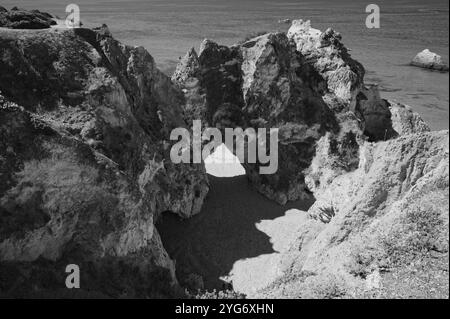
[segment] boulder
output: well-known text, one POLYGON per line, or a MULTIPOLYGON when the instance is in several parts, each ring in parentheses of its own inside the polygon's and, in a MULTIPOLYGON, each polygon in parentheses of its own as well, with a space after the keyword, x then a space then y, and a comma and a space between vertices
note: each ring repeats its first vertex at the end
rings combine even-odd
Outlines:
POLYGON ((437 54, 432 52, 428 49, 425 49, 417 54, 414 58, 411 63, 411 65, 423 68, 440 71, 444 71, 448 72, 450 70, 449 69, 448 65, 444 63, 441 56, 437 54))

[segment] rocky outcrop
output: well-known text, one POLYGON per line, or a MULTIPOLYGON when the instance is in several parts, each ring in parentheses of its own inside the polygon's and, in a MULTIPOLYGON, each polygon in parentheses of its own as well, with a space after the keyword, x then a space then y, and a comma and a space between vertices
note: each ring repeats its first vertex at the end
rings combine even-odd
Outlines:
POLYGON ((397 102, 389 101, 389 107, 391 115, 391 119, 392 127, 396 134, 400 136, 411 134, 419 133, 430 132, 431 130, 427 123, 422 119, 418 113, 414 112, 410 106, 403 105, 397 102))
MULTIPOLYGON (((411 292, 418 296, 448 296, 448 256, 448 132, 433 132, 410 107, 382 99, 376 86, 364 85, 364 68, 350 56, 338 33, 331 29, 321 32, 302 20, 294 22, 288 33, 267 33, 228 48, 205 39, 198 53, 193 49, 181 60, 171 80, 157 69, 151 56, 144 48, 126 46, 115 40, 106 25, 96 29, 0 30, 0 297, 174 297, 179 291, 174 264, 166 252, 154 223, 163 212, 170 212, 187 219, 199 212, 209 188, 204 166, 186 164, 174 165, 170 160, 170 133, 174 128, 190 126, 193 120, 201 119, 205 127, 279 128, 279 171, 270 175, 260 175, 261 163, 243 163, 253 186, 269 198, 281 204, 307 197, 315 197, 317 201, 308 212, 292 212, 271 224, 263 220, 259 226, 274 234, 276 253, 242 261, 230 278, 236 291, 254 297, 312 297, 316 298, 404 296, 411 292), (81 290, 69 294, 65 288, 65 267, 69 264, 79 264, 82 274, 81 290), (252 281, 239 275, 239 267, 252 276, 252 281), (427 295, 423 289, 436 289, 427 295), (279 236, 279 229, 288 230, 279 236)), ((201 288, 201 280, 194 274, 190 281, 201 288)), ((1 17, 11 13, 0 8, 1 17)))
POLYGON ((172 128, 185 126, 180 106, 182 99, 181 93, 156 67, 151 55, 143 48, 125 46, 107 34, 85 29, 28 31, 11 31, 3 28, 0 32, 0 87, 2 92, 0 112, 0 237, 0 294, 8 296, 45 296, 48 291, 54 293, 64 288, 66 264, 79 264, 82 274, 82 288, 85 294, 97 293, 113 297, 153 297, 174 296, 177 285, 173 263, 166 253, 154 224, 162 212, 170 211, 186 218, 198 213, 208 190, 208 185, 204 168, 199 165, 173 165, 169 156, 171 144, 169 135, 172 128))
POLYGON ((283 251, 272 259, 276 262, 267 261, 260 274, 261 278, 272 273, 281 274, 257 292, 249 285, 234 285, 238 292, 247 293, 252 297, 287 298, 353 298, 357 297, 378 298, 447 298, 449 293, 448 280, 448 267, 449 143, 448 131, 412 134, 391 141, 365 144, 361 147, 358 170, 335 178, 329 187, 315 193, 317 201, 308 212, 298 213, 303 218, 296 229, 296 239, 286 243, 283 251))
MULTIPOLYGON (((330 109, 320 93, 320 84, 313 81, 323 82, 320 78, 295 49, 284 33, 274 33, 261 36, 239 45, 231 47, 221 46, 209 40, 204 41, 198 56, 191 50, 179 65, 172 79, 184 90, 186 101, 184 109, 187 120, 202 119, 204 126, 223 127, 226 122, 229 127, 276 128, 280 129, 279 171, 276 175, 259 175, 259 165, 245 164, 248 176, 258 190, 281 204, 307 196, 302 170, 308 167, 314 154, 316 141, 328 131, 338 134, 339 126, 336 116, 330 109), (226 121, 222 122, 225 113, 226 121)), ((357 129, 356 116, 348 121, 354 121, 357 129)))
POLYGON ((302 197, 312 192, 317 201, 308 212, 288 211, 284 217, 271 221, 262 221, 256 227, 271 237, 274 253, 236 261, 227 279, 237 292, 251 297, 274 298, 319 298, 448 297, 448 132, 431 132, 427 124, 408 106, 382 99, 377 87, 364 85, 364 68, 351 58, 338 33, 330 29, 324 32, 311 28, 309 22, 295 21, 287 35, 280 33, 265 34, 231 47, 221 46, 210 41, 204 42, 198 55, 191 50, 172 78, 184 90, 186 101, 185 113, 189 119, 202 119, 209 125, 223 128, 222 114, 228 114, 225 122, 228 127, 277 127, 280 131, 280 170, 275 174, 261 177, 255 167, 245 162, 246 174, 260 192, 282 204, 302 197))
MULTIPOLYGON (((262 35, 231 47, 222 46, 209 40, 203 41, 199 54, 192 48, 181 61, 171 79, 184 91, 185 98, 184 113, 188 121, 201 119, 205 126, 279 129, 279 171, 275 174, 262 176, 259 172, 260 164, 244 163, 249 179, 260 192, 281 204, 308 196, 322 182, 321 178, 311 178, 310 168, 318 154, 332 160, 330 177, 356 169, 355 159, 361 144, 366 140, 375 141, 392 139, 402 133, 395 131, 389 102, 380 97, 377 87, 366 87, 363 80, 365 71, 361 64, 351 58, 338 33, 329 28, 324 32, 311 28, 310 22, 294 21, 288 33, 271 33, 262 35)), ((413 111, 404 111, 405 117, 414 117, 413 111)))
POLYGON ((53 25, 57 24, 54 17, 47 13, 42 12, 38 10, 27 11, 22 9, 14 8, 9 11, 3 7, 0 6, 0 27, 15 29, 45 29, 49 28, 53 25))
POLYGON ((297 49, 314 68, 324 81, 329 92, 334 94, 338 98, 346 102, 354 105, 357 101, 356 97, 364 86, 363 82, 365 71, 362 65, 356 61, 352 59, 347 49, 341 42, 342 38, 340 34, 329 27, 324 33, 311 27, 310 21, 295 20, 288 32, 288 37, 294 41, 297 49))
POLYGON ((449 68, 448 65, 444 63, 441 56, 435 53, 430 51, 429 49, 422 50, 424 51, 418 53, 414 58, 411 63, 411 65, 419 67, 433 70, 449 72, 449 68))

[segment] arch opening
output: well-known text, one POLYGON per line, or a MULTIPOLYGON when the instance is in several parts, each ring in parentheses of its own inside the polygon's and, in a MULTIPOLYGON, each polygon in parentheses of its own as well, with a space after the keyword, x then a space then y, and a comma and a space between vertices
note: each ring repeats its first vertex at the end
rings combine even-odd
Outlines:
POLYGON ((292 229, 301 224, 308 209, 314 201, 299 201, 282 206, 268 199, 256 191, 248 180, 244 166, 225 144, 221 144, 204 162, 205 168, 209 178, 210 190, 200 213, 185 221, 174 214, 163 214, 161 222, 157 225, 165 247, 170 257, 176 262, 176 275, 181 285, 190 292, 221 290, 233 290, 242 294, 250 287, 263 285, 274 276, 267 276, 267 270, 272 275, 276 275, 269 266, 275 263, 283 244, 289 241, 287 236, 297 233, 292 229))
POLYGON ((214 152, 204 161, 206 170, 209 175, 220 178, 229 178, 246 175, 246 173, 244 168, 237 157, 227 148, 225 144, 223 144, 216 148, 214 152))

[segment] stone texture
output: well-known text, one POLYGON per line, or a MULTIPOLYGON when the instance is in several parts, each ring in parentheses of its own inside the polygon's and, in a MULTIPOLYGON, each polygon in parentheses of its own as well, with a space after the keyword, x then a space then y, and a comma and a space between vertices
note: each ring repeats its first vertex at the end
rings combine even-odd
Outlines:
POLYGON ((411 63, 411 65, 423 68, 440 71, 444 71, 448 72, 450 70, 449 69, 448 65, 444 63, 441 56, 435 53, 430 51, 429 49, 425 49, 417 54, 414 58, 411 63))
POLYGON ((329 27, 324 33, 311 27, 310 21, 294 20, 288 32, 288 37, 294 41, 298 50, 314 68, 325 81, 327 89, 341 99, 349 103, 355 103, 360 89, 363 88, 364 69, 362 65, 356 61, 352 59, 347 49, 341 42, 343 36, 329 27))
MULTIPOLYGON (((209 186, 203 165, 173 165, 169 159, 171 130, 201 118, 205 127, 279 128, 279 171, 272 175, 259 175, 259 164, 245 164, 247 175, 257 190, 280 204, 312 196, 318 200, 308 212, 291 212, 278 220, 260 222, 259 227, 273 238, 275 253, 239 262, 230 278, 236 290, 251 297, 328 298, 353 297, 448 297, 448 266, 448 131, 434 133, 410 107, 382 99, 376 86, 368 87, 364 84, 364 68, 350 56, 339 34, 330 28, 324 32, 311 28, 310 22, 294 21, 288 33, 268 33, 228 48, 206 39, 197 54, 194 48, 182 59, 171 80, 157 69, 151 55, 143 48, 126 46, 115 40, 105 25, 98 29, 50 30, 0 30, 0 297, 179 297, 174 264, 167 255, 154 224, 162 212, 172 212, 185 219, 199 213, 209 186), (81 292, 67 292, 64 285, 66 264, 79 264, 83 272, 81 292), (251 274, 251 280, 241 274, 251 274)), ((202 286, 199 275, 192 273, 191 284, 195 289, 202 286)), ((21 10, 4 11, 0 8, 0 16, 21 10)))
POLYGON ((224 107, 228 110, 227 124, 234 128, 244 122, 244 127, 276 127, 280 129, 280 170, 276 175, 260 176, 255 166, 244 165, 253 184, 262 193, 281 204, 306 196, 310 190, 317 200, 308 212, 290 211, 286 216, 258 227, 269 236, 276 252, 236 262, 228 278, 237 292, 259 298, 382 298, 389 297, 404 298, 412 296, 417 298, 448 297, 448 131, 431 132, 427 124, 408 106, 382 99, 376 86, 367 87, 364 83, 364 68, 351 58, 338 33, 329 28, 324 32, 311 28, 310 22, 295 21, 288 33, 269 33, 228 48, 209 41, 203 43, 198 57, 190 53, 184 60, 195 67, 185 72, 181 63, 173 78, 184 91, 190 119, 203 119, 210 125, 221 127, 213 115, 224 107), (205 74, 213 75, 206 81, 205 74))
MULTIPOLYGON (((317 201, 304 216, 296 231, 296 236, 276 258, 275 263, 266 261, 266 268, 262 269, 260 275, 276 272, 281 275, 257 293, 251 292, 250 297, 289 298, 351 298, 360 297, 381 298, 385 297, 408 298, 445 298, 449 295, 448 278, 448 251, 449 141, 448 131, 406 135, 387 142, 367 143, 361 148, 359 168, 355 171, 335 178, 329 187, 315 193, 317 201), (333 211, 327 221, 322 218, 324 211, 333 211)), ((238 291, 244 293, 251 291, 251 287, 244 286, 244 292, 235 286, 238 291)))
POLYGON ((10 277, 12 271, 19 272, 14 280, 2 281, 0 292, 6 295, 38 295, 64 287, 64 268, 69 263, 79 264, 83 272, 83 286, 85 293, 95 292, 114 297, 126 296, 143 297, 174 296, 177 290, 174 266, 164 249, 154 224, 162 212, 171 211, 186 219, 199 212, 208 190, 208 184, 204 168, 200 165, 173 165, 169 156, 171 144, 169 134, 172 128, 185 126, 180 105, 182 101, 181 92, 156 67, 151 55, 144 48, 125 46, 107 34, 86 29, 31 31, 15 31, 4 29, 0 31, 0 87, 2 91, 0 114, 0 174, 2 182, 0 188, 0 278, 10 277), (28 277, 33 272, 46 272, 46 276, 28 277), (51 285, 44 281, 47 275, 51 285), (104 278, 112 271, 110 279, 104 278))
POLYGON ((0 27, 15 29, 46 29, 57 23, 50 14, 42 12, 38 10, 27 11, 22 9, 13 8, 13 9, 9 11, 3 7, 0 7, 0 27))
POLYGON ((222 46, 209 40, 203 41, 198 56, 192 48, 181 61, 172 78, 183 91, 185 96, 184 114, 188 121, 201 119, 205 126, 279 129, 279 171, 275 174, 262 176, 259 172, 260 164, 243 163, 253 186, 269 198, 282 204, 310 196, 309 192, 320 186, 323 181, 320 177, 314 178, 311 167, 318 155, 329 160, 326 169, 330 170, 328 178, 356 168, 355 158, 361 144, 366 140, 374 141, 385 140, 397 137, 399 133, 395 131, 391 117, 390 103, 382 99, 376 86, 366 87, 363 80, 365 71, 361 64, 352 59, 348 51, 342 43, 340 34, 329 28, 324 32, 311 28, 309 21, 295 20, 288 33, 268 33, 230 47, 222 46))

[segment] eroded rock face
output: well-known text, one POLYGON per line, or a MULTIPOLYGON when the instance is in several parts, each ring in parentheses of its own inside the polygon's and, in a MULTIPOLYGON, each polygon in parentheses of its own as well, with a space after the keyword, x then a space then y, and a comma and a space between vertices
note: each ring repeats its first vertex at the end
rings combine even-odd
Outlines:
MULTIPOLYGON (((448 281, 448 132, 429 132, 428 126, 409 107, 382 99, 377 88, 364 85, 364 68, 351 58, 338 33, 330 29, 323 32, 313 29, 308 22, 295 21, 288 33, 269 33, 229 48, 207 40, 203 42, 198 54, 192 48, 181 62, 171 80, 157 69, 151 55, 144 48, 126 46, 115 40, 105 26, 96 30, 0 30, 0 296, 29 296, 172 297, 177 291, 174 264, 167 255, 154 224, 160 214, 169 210, 185 219, 199 212, 208 190, 206 174, 202 165, 173 165, 168 155, 172 146, 168 136, 173 128, 191 126, 192 120, 201 119, 205 127, 279 128, 279 171, 274 175, 260 175, 259 164, 244 163, 248 177, 260 192, 281 204, 314 195, 318 202, 306 213, 292 212, 273 226, 262 225, 279 238, 275 260, 269 255, 256 262, 253 282, 235 273, 234 289, 253 297, 335 297, 382 296, 405 293, 395 287, 401 282, 389 276, 400 276, 408 263, 422 263, 433 277, 432 283, 448 281), (67 264, 78 264, 82 272, 82 290, 69 296, 64 284, 67 264), (447 275, 426 258, 431 254, 439 261, 438 266, 447 265, 447 275), (278 236, 278 228, 290 229, 293 223, 296 231, 278 236)), ((449 295, 447 286, 436 295, 449 295)))
POLYGON ((404 105, 397 102, 389 101, 389 106, 391 114, 392 127, 396 133, 400 136, 411 134, 420 133, 430 132, 431 130, 428 124, 421 118, 419 114, 413 111, 410 106, 404 105))
POLYGON ((9 31, 5 29, 0 31, 0 87, 2 92, 0 112, 0 172, 1 176, 0 197, 1 236, 0 241, 0 278, 10 277, 9 271, 38 273, 48 269, 46 273, 51 284, 42 281, 45 276, 26 278, 19 284, 22 275, 3 281, 0 290, 3 295, 28 295, 28 286, 36 288, 33 293, 45 295, 47 290, 64 289, 64 271, 67 263, 79 264, 86 279, 82 284, 86 292, 95 292, 114 297, 127 296, 144 297, 173 296, 177 286, 173 264, 165 251, 154 224, 160 214, 168 210, 186 218, 198 213, 208 190, 206 175, 201 165, 173 165, 169 156, 171 144, 168 136, 173 128, 185 126, 180 106, 182 99, 181 94, 168 78, 159 71, 149 53, 144 48, 124 46, 109 35, 86 29, 39 31, 9 31), (105 279, 109 271, 112 279, 105 279))
POLYGON ((14 8, 9 11, 3 7, 0 7, 0 27, 15 29, 47 29, 56 24, 55 20, 50 14, 36 10, 28 11, 20 9, 14 8))
POLYGON ((315 193, 317 200, 308 213, 297 212, 303 219, 297 230, 296 237, 273 263, 268 261, 260 273, 283 273, 257 293, 248 286, 243 286, 243 293, 249 292, 252 297, 287 298, 323 298, 388 297, 445 298, 449 294, 448 274, 449 137, 448 131, 428 133, 410 134, 388 142, 366 143, 361 148, 359 167, 353 172, 336 177, 328 187, 315 193))
POLYGON ((328 298, 374 296, 408 296, 411 292, 417 296, 430 296, 425 288, 416 289, 421 283, 403 270, 410 262, 425 266, 416 270, 422 277, 435 276, 429 283, 429 287, 438 287, 431 296, 448 296, 448 244, 448 131, 431 133, 428 126, 410 107, 382 99, 376 86, 367 87, 364 83, 364 68, 352 59, 342 44, 340 35, 330 29, 324 32, 311 28, 309 22, 295 21, 287 36, 281 33, 264 35, 229 48, 205 41, 198 57, 191 52, 184 60, 195 66, 185 73, 181 64, 173 78, 184 90, 190 116, 195 116, 221 128, 223 123, 215 122, 214 112, 222 113, 220 104, 228 110, 227 124, 234 128, 242 118, 245 127, 276 127, 280 129, 280 171, 273 175, 261 176, 253 165, 245 165, 249 178, 261 193, 281 203, 300 198, 306 193, 305 189, 312 191, 318 202, 307 212, 293 212, 276 222, 290 224, 294 219, 297 226, 290 226, 294 239, 274 232, 272 239, 277 245, 277 253, 237 262, 230 276, 234 289, 251 297, 302 298, 328 298), (244 100, 229 100, 226 94, 232 91, 244 100), (440 261, 436 266, 430 258, 430 253, 440 261), (215 74, 205 84, 204 74, 215 74))
MULTIPOLYGON (((260 175, 260 164, 244 163, 248 177, 260 192, 281 204, 308 196, 324 181, 320 175, 327 175, 327 179, 355 169, 360 145, 367 140, 373 141, 386 140, 397 137, 401 132, 395 131, 389 102, 382 99, 376 86, 366 87, 363 80, 365 71, 361 64, 351 58, 338 33, 330 28, 324 32, 311 28, 310 22, 294 21, 288 33, 269 33, 231 47, 222 46, 209 40, 203 41, 199 55, 192 48, 179 64, 172 78, 184 92, 185 98, 184 114, 188 121, 202 119, 204 126, 279 129, 279 170, 273 175, 260 175), (324 173, 322 168, 314 172, 326 158, 328 173, 324 173)), ((415 117, 412 111, 404 117, 415 117)))
POLYGON ((365 71, 362 65, 356 61, 352 59, 348 51, 341 41, 342 37, 339 33, 330 28, 323 32, 319 30, 312 28, 309 21, 295 20, 288 32, 288 37, 294 41, 298 50, 320 75, 324 79, 327 89, 337 97, 349 103, 356 103, 356 97, 361 89, 364 87, 363 82, 365 71))
POLYGON ((411 65, 423 68, 440 71, 444 71, 448 72, 450 70, 449 69, 448 65, 444 63, 441 56, 435 53, 430 51, 429 49, 422 50, 424 51, 418 53, 414 58, 411 63, 411 65))
POLYGON ((240 45, 232 47, 221 46, 209 40, 203 42, 198 56, 191 50, 178 67, 172 79, 185 91, 186 104, 184 109, 187 120, 201 119, 204 125, 222 128, 228 127, 259 128, 280 128, 279 171, 273 175, 259 175, 259 164, 245 164, 247 173, 254 186, 262 193, 281 204, 307 196, 302 170, 307 168, 314 155, 315 142, 329 130, 338 134, 339 125, 335 115, 330 109, 320 93, 320 84, 306 82, 309 76, 315 77, 319 83, 322 80, 298 53, 286 35, 282 33, 275 33, 261 36, 240 45))

